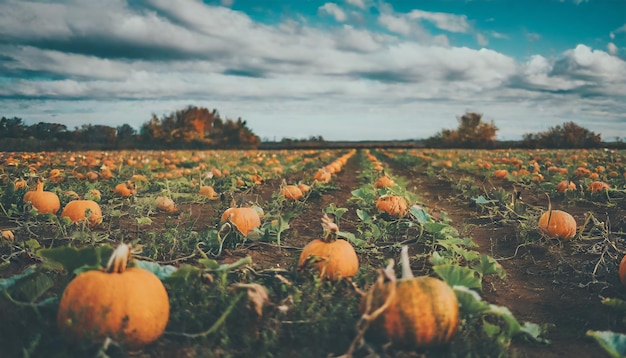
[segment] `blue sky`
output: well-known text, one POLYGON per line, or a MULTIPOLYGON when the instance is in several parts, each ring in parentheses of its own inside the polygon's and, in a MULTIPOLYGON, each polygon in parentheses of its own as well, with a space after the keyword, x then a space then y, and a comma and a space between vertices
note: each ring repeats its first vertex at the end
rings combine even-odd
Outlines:
POLYGON ((457 128, 457 117, 468 111, 480 112, 499 127, 498 140, 520 139, 524 133, 539 132, 571 120, 601 135, 605 139, 626 138, 626 0, 428 0, 414 1, 342 0, 334 1, 230 0, 82 0, 48 1, 0 0, 0 116, 23 118, 29 124, 45 121, 66 124, 70 129, 88 123, 116 126, 126 123, 138 128, 154 114, 160 117, 191 105, 217 109, 223 117, 244 119, 255 133, 265 139, 298 138, 321 135, 328 140, 375 140, 428 138, 444 128, 457 128))

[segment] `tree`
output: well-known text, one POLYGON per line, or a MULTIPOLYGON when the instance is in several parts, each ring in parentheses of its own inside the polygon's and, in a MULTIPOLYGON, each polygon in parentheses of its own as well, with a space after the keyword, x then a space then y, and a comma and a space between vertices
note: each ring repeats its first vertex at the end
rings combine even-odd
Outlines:
POLYGON ((459 122, 459 127, 455 130, 444 129, 439 133, 428 140, 431 142, 438 142, 444 146, 457 146, 469 148, 488 148, 494 145, 496 138, 496 133, 498 129, 493 122, 488 123, 482 122, 482 114, 471 112, 466 112, 465 114, 457 118, 459 122))
POLYGON ((530 133, 523 136, 522 144, 527 147, 534 148, 595 148, 600 146, 601 142, 601 136, 570 121, 565 123, 561 126, 551 127, 548 131, 537 133, 530 133))

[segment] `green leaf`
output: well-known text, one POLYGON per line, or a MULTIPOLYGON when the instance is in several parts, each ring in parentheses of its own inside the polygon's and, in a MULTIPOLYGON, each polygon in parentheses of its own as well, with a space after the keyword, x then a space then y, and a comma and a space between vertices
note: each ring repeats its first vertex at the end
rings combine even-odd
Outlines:
POLYGON ((17 274, 7 278, 0 278, 0 290, 3 290, 11 288, 22 280, 32 275, 36 272, 34 268, 28 268, 25 272, 21 274, 17 274))
POLYGON ((170 275, 166 277, 164 281, 174 283, 185 283, 192 277, 197 277, 201 275, 203 271, 199 268, 188 264, 183 264, 175 271, 170 275))
POLYGON ((593 337, 600 346, 612 357, 617 358, 626 356, 626 334, 617 333, 610 331, 597 331, 589 330, 586 334, 591 337, 593 337))
POLYGON ((13 289, 13 295, 24 301, 32 303, 34 302, 49 289, 54 285, 54 281, 47 275, 41 272, 36 272, 36 273, 20 280, 13 289))
POLYGON ((433 270, 447 283, 452 287, 455 286, 464 286, 481 292, 482 286, 481 279, 476 275, 476 271, 472 269, 455 265, 447 265, 438 265, 433 267, 433 270))
POLYGON ((347 240, 353 244, 358 247, 363 247, 366 243, 366 241, 356 238, 356 237, 353 233, 341 231, 337 231, 337 236, 343 238, 347 240))
POLYGON ((506 324, 506 335, 510 338, 522 331, 521 330, 521 326, 517 319, 513 315, 508 308, 503 306, 499 306, 491 304, 489 308, 489 313, 494 314, 502 318, 506 324))
POLYGON ((202 265, 206 268, 212 270, 217 270, 220 266, 220 265, 216 260, 210 259, 200 259, 199 258, 198 263, 202 265))
POLYGON ((148 217, 138 217, 140 218, 136 218, 137 223, 139 226, 150 225, 152 224, 152 219, 148 217))
POLYGON ((134 260, 134 266, 151 272, 155 274, 159 279, 163 280, 167 278, 173 274, 178 269, 174 266, 170 265, 160 265, 157 263, 148 261, 140 260, 134 260))
POLYGON ((453 286, 453 289, 457 297, 459 303, 461 314, 465 316, 477 315, 483 313, 489 309, 489 304, 483 301, 480 295, 476 291, 472 290, 465 286, 453 286))
POLYGON ((618 298, 604 298, 601 303, 616 310, 622 312, 626 312, 626 301, 623 300, 618 298))
POLYGON ((97 268, 105 265, 102 263, 107 261, 113 251, 112 247, 108 245, 102 245, 104 246, 92 247, 88 247, 79 249, 67 246, 48 249, 41 249, 37 251, 37 254, 45 258, 63 266, 68 273, 73 273, 82 266, 88 266, 97 268))
POLYGON ((482 276, 492 274, 499 274, 501 278, 505 278, 505 272, 499 264, 495 259, 487 255, 480 255, 480 259, 477 264, 471 267, 478 272, 482 276))
POLYGON ((488 200, 483 196, 481 195, 475 198, 471 198, 471 200, 472 200, 477 204, 483 205, 493 203, 497 201, 493 200, 488 200))
POLYGON ((366 211, 361 209, 357 209, 356 211, 357 215, 361 221, 366 222, 364 223, 372 222, 372 218, 366 211))
POLYGON ((528 338, 535 342, 547 344, 551 342, 546 338, 542 337, 546 330, 545 327, 535 323, 528 322, 524 322, 520 328, 520 332, 526 335, 526 338, 528 338))
POLYGON ((428 222, 432 222, 430 215, 426 212, 424 208, 423 208, 418 205, 412 205, 410 209, 410 213, 414 216, 417 221, 418 222, 423 224, 428 222))

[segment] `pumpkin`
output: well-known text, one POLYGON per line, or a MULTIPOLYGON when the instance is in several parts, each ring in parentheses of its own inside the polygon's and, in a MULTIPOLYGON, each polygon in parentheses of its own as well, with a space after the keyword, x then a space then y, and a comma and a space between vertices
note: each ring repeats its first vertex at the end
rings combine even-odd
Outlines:
POLYGON ((284 185, 281 190, 280 192, 283 197, 288 200, 298 200, 302 198, 303 194, 300 188, 296 185, 292 184, 293 185, 284 185))
POLYGON ((108 337, 132 349, 138 349, 158 339, 164 331, 169 319, 170 308, 168 294, 159 278, 151 272, 140 268, 126 268, 130 255, 130 246, 123 244, 115 249, 108 263, 106 270, 92 270, 84 272, 75 277, 66 287, 60 301, 57 317, 57 325, 65 338, 72 342, 89 341, 95 343, 101 343, 108 337))
POLYGON ((124 197, 128 197, 133 195, 135 191, 135 187, 133 183, 130 181, 126 181, 128 182, 118 184, 114 189, 113 192, 118 195, 124 197))
POLYGON ((496 170, 494 173, 494 177, 499 179, 503 179, 506 178, 509 173, 508 172, 506 169, 499 169, 501 170, 496 170))
POLYGON ((237 208, 231 207, 226 210, 222 215, 221 220, 223 222, 228 222, 232 224, 243 236, 247 236, 249 232, 260 226, 260 217, 258 212, 255 208, 249 207, 245 207, 237 208))
POLYGON ((376 209, 380 211, 384 212, 391 216, 396 217, 402 217, 407 214, 408 208, 408 204, 406 200, 403 196, 393 195, 384 195, 379 197, 376 203, 376 209))
POLYGON ((98 203, 92 200, 74 200, 67 203, 62 212, 60 216, 68 217, 72 222, 76 222, 81 221, 87 218, 87 212, 89 211, 88 221, 90 226, 94 226, 101 223, 103 219, 101 209, 98 203))
POLYGON ((540 229, 551 238, 560 238, 566 240, 573 238, 576 234, 577 229, 577 225, 575 220, 571 214, 560 210, 548 210, 541 215, 538 224, 540 229))
POLYGON ((621 261, 619 267, 619 278, 622 285, 626 286, 626 256, 625 254, 621 261))
POLYGON ((155 203, 158 209, 166 212, 171 213, 175 212, 178 210, 173 200, 170 198, 164 196, 160 196, 155 199, 155 203))
POLYGON ((365 309, 370 313, 386 305, 381 313, 371 321, 367 334, 372 338, 384 340, 397 347, 412 349, 416 348, 438 346, 449 342, 459 328, 459 305, 456 295, 450 286, 437 278, 426 276, 414 277, 409 266, 408 248, 405 244, 402 249, 401 258, 403 274, 401 279, 396 279, 393 270, 389 273, 391 281, 383 282, 382 280, 375 284, 364 297, 360 306, 362 313, 365 309))
POLYGON ((338 226, 325 214, 322 220, 322 225, 325 233, 323 238, 310 241, 303 249, 299 258, 298 265, 298 269, 302 270, 308 263, 312 263, 316 269, 321 279, 327 278, 331 280, 337 280, 355 276, 359 267, 359 262, 354 247, 346 240, 337 238, 338 226))
POLYGON ((43 181, 37 182, 36 190, 32 191, 29 191, 24 194, 23 201, 26 202, 30 202, 33 208, 35 208, 39 213, 44 214, 55 214, 59 211, 60 207, 60 200, 57 194, 48 191, 44 191, 44 185, 43 181))
POLYGON ((314 175, 313 180, 317 182, 327 183, 331 181, 332 177, 331 173, 325 169, 319 169, 314 175))
POLYGON ((565 192, 569 190, 576 190, 576 185, 574 182, 567 180, 563 180, 558 183, 556 188, 558 192, 565 192))
POLYGON ((199 195, 204 196, 211 200, 219 200, 220 198, 219 194, 217 194, 215 190, 212 186, 206 185, 202 186, 201 186, 199 191, 199 195))
POLYGON ((391 178, 386 175, 382 175, 381 177, 376 180, 374 184, 374 188, 392 187, 395 183, 394 182, 391 178))
POLYGON ((298 183, 297 185, 300 190, 303 194, 305 194, 310 191, 311 187, 309 185, 302 183, 298 183))
POLYGON ((594 192, 606 190, 606 189, 610 189, 610 185, 604 182, 600 181, 594 181, 590 183, 589 182, 588 189, 589 191, 594 192))

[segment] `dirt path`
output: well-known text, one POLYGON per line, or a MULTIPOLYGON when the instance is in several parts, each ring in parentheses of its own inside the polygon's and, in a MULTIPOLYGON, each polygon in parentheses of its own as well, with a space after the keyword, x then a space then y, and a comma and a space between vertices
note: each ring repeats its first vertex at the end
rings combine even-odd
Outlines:
MULTIPOLYGON (((409 180, 408 188, 417 193, 424 202, 426 206, 435 212, 443 211, 447 213, 453 224, 462 234, 472 238, 479 246, 478 251, 497 258, 507 273, 507 277, 503 280, 491 277, 486 280, 483 294, 486 300, 497 305, 508 307, 519 320, 554 325, 548 332, 547 337, 552 343, 548 345, 539 345, 515 340, 508 355, 515 357, 603 357, 608 356, 593 340, 585 335, 588 329, 604 330, 614 329, 620 325, 619 318, 600 303, 600 295, 607 295, 613 297, 607 285, 601 282, 584 286, 580 284, 580 278, 575 276, 581 273, 581 267, 573 267, 565 260, 560 260, 571 248, 551 246, 518 247, 515 228, 488 221, 477 219, 477 211, 455 198, 457 195, 448 183, 427 177, 420 168, 405 168, 392 161, 388 161, 394 175, 403 176, 409 180)), ((577 257, 576 262, 582 262, 585 257, 577 257)))

